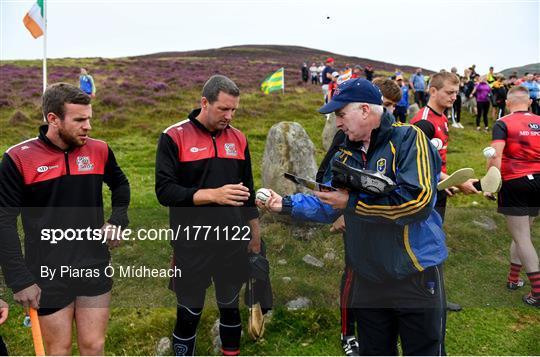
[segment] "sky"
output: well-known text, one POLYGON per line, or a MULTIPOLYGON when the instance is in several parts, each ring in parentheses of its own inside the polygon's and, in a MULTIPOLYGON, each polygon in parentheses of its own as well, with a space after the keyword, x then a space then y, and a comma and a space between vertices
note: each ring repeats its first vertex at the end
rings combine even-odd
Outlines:
MULTIPOLYGON (((540 0, 515 1, 481 0, 404 0, 287 0, 157 0, 153 1, 123 0, 47 0, 48 31, 47 36, 47 58, 76 57, 100 57, 113 58, 169 51, 183 51, 249 44, 295 45, 403 65, 421 66, 435 71, 456 66, 460 71, 476 63, 478 73, 487 72, 489 66, 494 66, 496 71, 511 67, 540 62, 540 0)), ((30 0, 0 0, 0 60, 25 59, 40 59, 43 55, 43 39, 33 39, 22 23, 22 19, 34 2, 30 0)))

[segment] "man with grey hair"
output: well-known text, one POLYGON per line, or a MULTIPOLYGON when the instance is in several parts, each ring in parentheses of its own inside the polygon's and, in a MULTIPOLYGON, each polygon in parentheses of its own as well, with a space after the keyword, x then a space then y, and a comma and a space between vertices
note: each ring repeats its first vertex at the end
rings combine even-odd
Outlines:
POLYGON ((300 194, 282 197, 273 191, 267 202, 256 201, 258 206, 272 212, 290 215, 295 219, 332 223, 339 215, 344 215, 346 259, 352 271, 344 294, 352 299, 346 306, 354 309, 358 326, 358 354, 363 355, 397 355, 397 341, 400 336, 403 355, 439 355, 444 353, 445 313, 445 300, 442 264, 447 255, 440 216, 434 211, 436 186, 441 168, 441 159, 424 134, 414 126, 394 124, 383 110, 381 91, 366 79, 352 79, 340 85, 331 101, 318 110, 323 114, 336 112, 336 126, 348 136, 331 163, 330 181, 335 191, 315 192, 315 196, 300 194), (378 190, 373 189, 376 178, 386 181, 378 190))
POLYGON ((214 281, 220 317, 219 331, 222 344, 222 352, 226 355, 239 355, 240 349, 241 323, 239 309, 239 293, 243 282, 247 279, 248 261, 248 252, 260 252, 258 213, 254 203, 255 196, 248 143, 244 134, 230 125, 238 107, 240 92, 235 83, 225 76, 215 75, 208 80, 202 89, 201 108, 193 110, 186 119, 165 129, 159 140, 156 162, 156 192, 159 202, 163 205, 169 207, 171 228, 178 234, 173 243, 173 265, 181 269, 182 275, 171 278, 170 289, 175 291, 177 299, 177 319, 173 334, 173 347, 176 355, 194 355, 196 331, 204 303, 206 290, 214 281))

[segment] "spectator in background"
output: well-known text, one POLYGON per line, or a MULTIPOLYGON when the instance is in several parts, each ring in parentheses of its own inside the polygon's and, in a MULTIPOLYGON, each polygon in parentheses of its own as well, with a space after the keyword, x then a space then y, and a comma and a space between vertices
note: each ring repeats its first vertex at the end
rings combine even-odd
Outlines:
POLYGON ((472 78, 474 78, 480 75, 475 71, 476 67, 474 64, 470 67, 469 68, 470 74, 472 78))
POLYGON ((396 77, 396 81, 401 90, 401 99, 397 104, 394 111, 394 115, 398 121, 402 123, 406 123, 407 117, 407 113, 409 105, 409 83, 400 75, 396 77))
POLYGON ((465 100, 464 104, 470 113, 476 115, 477 111, 476 108, 477 104, 475 98, 471 96, 472 93, 476 84, 476 77, 474 77, 470 76, 470 70, 467 70, 464 77, 464 88, 465 100))
POLYGON ((420 107, 426 106, 425 88, 426 86, 424 77, 422 73, 422 69, 418 67, 415 74, 411 78, 412 89, 414 94, 414 100, 416 104, 420 107))
POLYGON ((526 80, 520 85, 528 89, 529 93, 529 96, 532 101, 530 106, 532 114, 540 115, 540 107, 538 102, 540 97, 540 85, 535 80, 535 76, 531 73, 526 74, 526 80))
POLYGON ((489 66, 489 71, 487 75, 486 76, 486 81, 491 88, 493 86, 493 84, 496 80, 494 72, 494 68, 492 65, 490 68, 489 66))
POLYGON ((488 123, 488 113, 490 105, 490 99, 491 89, 488 84, 486 80, 486 76, 482 76, 470 96, 476 98, 477 106, 477 112, 476 119, 477 131, 480 131, 480 118, 482 115, 485 128, 484 127, 485 132, 489 130, 488 123))
POLYGON ((305 83, 307 83, 309 78, 309 71, 307 65, 308 64, 304 62, 301 70, 302 76, 302 81, 305 83))
POLYGON ((333 67, 335 64, 334 58, 330 57, 326 59, 326 65, 322 71, 321 75, 322 79, 322 90, 325 101, 328 95, 328 87, 330 83, 332 80, 332 73, 336 71, 333 67))
POLYGON ((353 69, 352 76, 351 74, 351 79, 360 78, 361 74, 362 68, 360 65, 355 65, 353 69))
POLYGON ((309 68, 311 79, 311 84, 317 84, 319 83, 318 76, 318 68, 316 65, 316 63, 312 63, 311 67, 309 68))
POLYGON ((519 86, 520 85, 526 81, 527 79, 527 77, 529 73, 527 72, 525 72, 523 76, 521 78, 517 78, 515 82, 515 85, 519 86))
POLYGON ((394 80, 382 77, 376 77, 372 83, 379 88, 383 97, 383 107, 388 114, 391 119, 395 122, 394 112, 396 104, 401 100, 401 90, 394 80))
POLYGON ((368 64, 368 65, 365 66, 364 70, 365 76, 368 81, 372 81, 373 79, 374 70, 373 70, 372 66, 368 64))
POLYGON ((464 90, 464 81, 462 77, 458 75, 456 66, 451 68, 451 73, 455 74, 460 80, 459 87, 459 91, 453 104, 451 111, 452 127, 457 128, 463 129, 464 128, 460 121, 461 116, 462 98, 462 94, 464 90))
POLYGON ((491 88, 492 92, 492 99, 493 109, 492 116, 494 120, 498 120, 500 118, 505 115, 506 102, 507 94, 507 89, 503 83, 504 77, 502 74, 497 74, 495 77, 496 79, 491 88))
POLYGON ((325 103, 326 103, 331 100, 332 97, 338 85, 338 79, 340 75, 340 73, 336 71, 335 70, 332 74, 332 78, 331 82, 328 85, 328 94, 326 98, 325 99, 325 103))
POLYGON ((319 65, 317 70, 318 76, 319 84, 322 84, 322 71, 323 71, 325 67, 323 63, 319 63, 321 64, 319 65))
POLYGON ((516 74, 512 74, 506 82, 505 84, 507 89, 508 90, 509 90, 516 85, 517 84, 515 84, 517 80, 517 76, 516 74))
POLYGON ((89 95, 93 98, 95 97, 96 91, 96 87, 92 76, 88 74, 87 70, 85 68, 81 68, 80 71, 79 84, 80 82, 80 89, 85 93, 89 95))

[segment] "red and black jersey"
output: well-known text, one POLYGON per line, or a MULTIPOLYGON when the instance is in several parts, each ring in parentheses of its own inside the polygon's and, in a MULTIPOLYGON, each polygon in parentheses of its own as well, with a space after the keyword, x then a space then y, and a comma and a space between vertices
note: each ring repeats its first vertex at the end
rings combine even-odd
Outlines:
POLYGON ((245 227, 250 220, 259 216, 254 202, 255 196, 248 143, 246 137, 238 130, 230 126, 220 131, 211 132, 195 118, 200 114, 200 108, 189 113, 188 119, 171 126, 161 134, 157 150, 156 167, 156 192, 158 200, 162 205, 170 207, 170 224, 172 229, 181 232, 176 241, 177 245, 191 245, 212 244, 208 241, 225 243, 223 234, 220 239, 215 230, 203 237, 199 236, 195 242, 193 232, 184 231, 181 227, 205 226, 220 229, 226 226, 245 227), (250 191, 250 197, 243 207, 221 206, 214 204, 194 207, 193 196, 198 189, 218 188, 227 184, 237 184, 242 182, 250 191))
POLYGON ((540 116, 527 112, 514 112, 498 120, 494 126, 492 136, 493 142, 504 141, 505 147, 502 154, 501 171, 502 179, 505 181, 533 174, 540 173, 540 116))
POLYGON ((448 128, 448 121, 447 117, 443 114, 438 113, 428 106, 426 106, 420 110, 410 122, 412 124, 416 124, 422 120, 426 120, 432 124, 434 128, 433 138, 437 138, 441 140, 443 144, 442 148, 438 151, 440 156, 442 160, 442 172, 447 173, 446 162, 447 148, 449 139, 448 128))
POLYGON ((102 183, 106 183, 112 191, 112 215, 107 222, 119 226, 126 227, 128 223, 127 210, 130 199, 130 190, 128 181, 117 163, 112 151, 105 142, 89 138, 85 145, 69 149, 64 151, 54 145, 46 136, 48 125, 40 127, 39 137, 25 141, 8 149, 4 155, 0 167, 0 236, 2 240, 0 259, 5 274, 7 285, 16 292, 39 282, 40 270, 41 265, 53 268, 69 265, 75 268, 91 267, 109 264, 109 254, 107 246, 100 241, 90 240, 89 233, 78 234, 71 240, 63 240, 53 244, 47 239, 43 232, 55 229, 64 231, 68 230, 99 229, 104 223, 102 192, 102 183), (23 260, 17 229, 17 217, 21 215, 25 238, 25 255, 23 260))

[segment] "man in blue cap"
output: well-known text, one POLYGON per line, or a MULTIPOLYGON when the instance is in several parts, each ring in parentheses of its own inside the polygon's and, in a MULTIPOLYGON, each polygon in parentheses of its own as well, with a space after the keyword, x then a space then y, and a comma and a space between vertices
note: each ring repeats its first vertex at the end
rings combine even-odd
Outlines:
POLYGON ((400 336, 403 355, 444 355, 445 311, 445 299, 442 264, 448 255, 440 217, 434 210, 436 187, 441 167, 441 160, 435 149, 419 129, 411 125, 393 124, 383 110, 381 92, 372 83, 364 79, 353 79, 340 85, 331 101, 318 110, 323 114, 336 112, 336 125, 348 136, 332 161, 331 185, 344 187, 332 192, 315 192, 315 196, 300 194, 282 197, 273 191, 266 203, 257 202, 258 206, 272 212, 290 215, 295 219, 331 223, 342 213, 345 219, 345 253, 353 272, 351 305, 354 309, 359 328, 359 355, 397 355, 397 341, 400 336), (391 189, 384 188, 378 193, 363 182, 358 185, 350 185, 355 169, 362 173, 372 175, 393 183, 391 189), (343 167, 342 163, 348 165, 352 173, 339 180, 336 168, 343 167))

